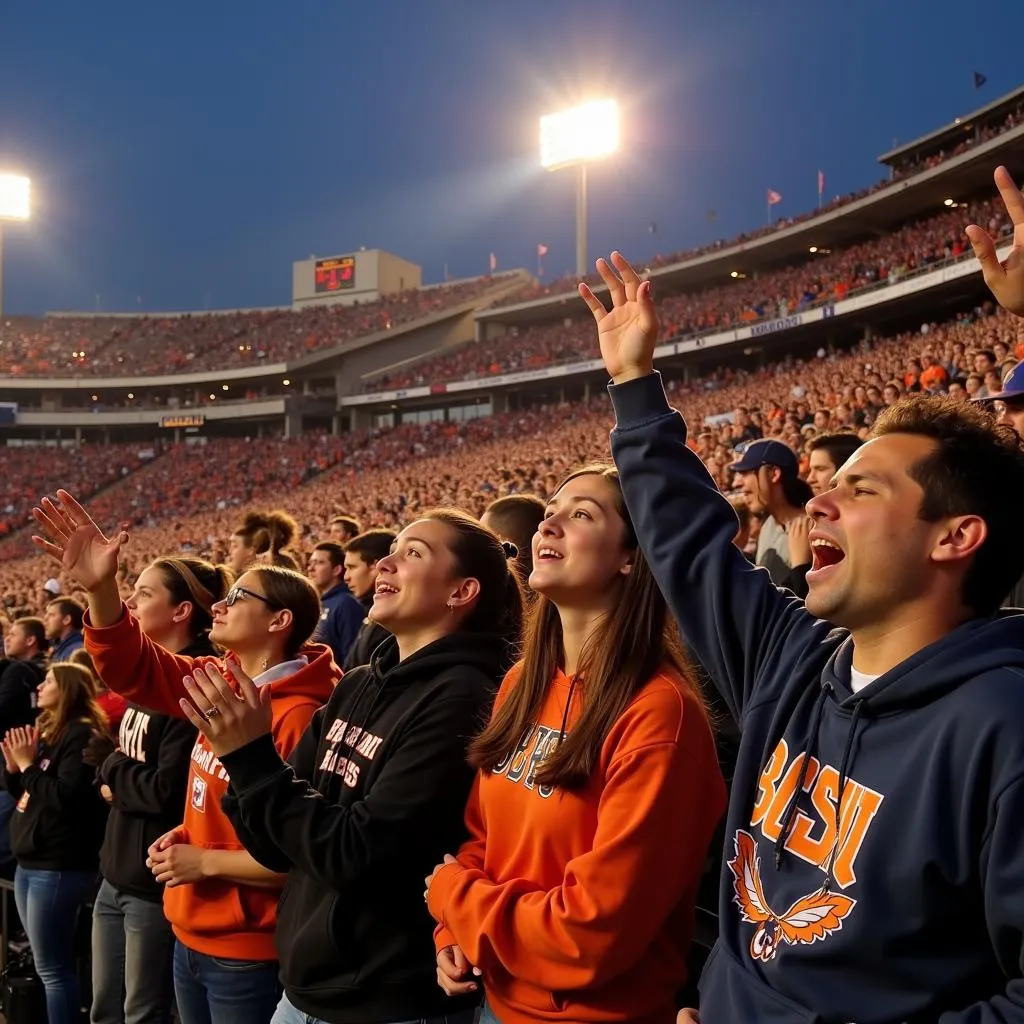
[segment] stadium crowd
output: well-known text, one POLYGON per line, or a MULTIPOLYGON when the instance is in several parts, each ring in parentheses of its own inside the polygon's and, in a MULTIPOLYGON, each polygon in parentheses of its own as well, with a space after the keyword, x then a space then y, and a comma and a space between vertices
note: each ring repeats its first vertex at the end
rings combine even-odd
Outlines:
MULTIPOLYGON (((1018 104, 1001 119, 977 126, 974 132, 964 138, 948 151, 943 148, 928 156, 912 156, 894 165, 892 175, 867 188, 842 196, 838 196, 817 208, 793 217, 780 217, 771 224, 727 240, 719 239, 706 245, 655 256, 647 264, 651 269, 675 265, 707 254, 741 245, 830 212, 883 190, 920 172, 939 166, 944 162, 1015 128, 1024 121, 1024 105, 1018 104)), ((495 303, 498 307, 557 296, 574 297, 579 279, 576 275, 569 275, 546 282, 540 281, 495 303)))
POLYGON ((173 1005, 182 1024, 642 1022, 696 1024, 694 918, 724 826, 718 942, 701 978, 699 1021, 940 1020, 947 1024, 1024 1020, 1019 819, 1024 812, 1020 616, 996 614, 1024 573, 1018 515, 1024 496, 1024 194, 999 170, 1006 219, 989 209, 968 235, 995 299, 944 323, 837 351, 688 380, 653 373, 653 351, 686 314, 669 298, 662 305, 620 254, 598 264, 611 309, 582 286, 611 388, 609 396, 468 421, 366 432, 172 446, 140 465, 120 451, 84 508, 66 487, 82 469, 62 449, 42 468, 25 448, 0 457, 18 501, 31 501, 37 556, 3 563, 0 684, 0 871, 13 872, 15 903, 31 952, 2 983, 21 999, 7 1022, 77 1023, 86 1002, 92 1024, 167 1022, 173 1005), (1010 220, 1017 247, 1001 265, 994 246, 1010 220), (91 958, 76 940, 76 919, 91 910, 91 958), (92 962, 86 992, 75 953, 92 962))
POLYGON ((204 314, 193 313, 169 316, 51 316, 40 319, 11 317, 0 334, 0 373, 16 376, 99 376, 148 375, 255 366, 294 359, 316 351, 419 320, 456 305, 481 299, 489 291, 509 283, 501 277, 485 277, 463 282, 401 292, 373 302, 323 305, 304 310, 276 309, 204 314))
MULTIPOLYGON (((666 338, 687 337, 785 316, 814 307, 839 302, 862 291, 889 284, 944 261, 963 257, 970 250, 962 233, 963 211, 953 210, 903 228, 877 240, 821 256, 799 266, 775 270, 718 287, 668 296, 661 302, 666 338)), ((588 358, 589 323, 578 315, 568 327, 565 320, 508 334, 485 343, 471 343, 440 355, 429 357, 364 382, 364 390, 370 392, 492 376, 588 358)), ((988 201, 971 204, 966 218, 985 225, 993 237, 1002 237, 1013 229, 1004 213, 988 201)))

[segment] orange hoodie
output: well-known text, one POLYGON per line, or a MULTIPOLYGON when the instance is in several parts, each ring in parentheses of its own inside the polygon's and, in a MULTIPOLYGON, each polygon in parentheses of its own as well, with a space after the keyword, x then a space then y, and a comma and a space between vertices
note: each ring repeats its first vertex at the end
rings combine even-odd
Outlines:
MULTIPOLYGON (((674 995, 685 979, 696 895, 712 835, 726 804, 711 728, 695 702, 667 674, 654 676, 610 729, 591 781, 583 790, 572 792, 534 785, 534 773, 543 756, 557 744, 570 691, 569 680, 560 672, 550 686, 537 725, 522 739, 514 755, 493 772, 478 775, 465 815, 471 837, 458 853, 458 864, 440 869, 429 889, 428 907, 439 924, 434 938, 438 950, 457 942, 471 962, 481 968, 490 1006, 504 1024, 544 1021, 581 1022, 618 1021, 670 1024, 675 1021, 674 995)), ((570 708, 565 730, 570 731, 580 713, 580 682, 570 708)), ((518 666, 503 681, 498 705, 516 682, 518 666)))
MULTIPOLYGON (((272 961, 277 959, 274 937, 279 890, 238 884, 216 878, 164 890, 164 909, 178 939, 190 949, 215 957, 272 961)), ((191 658, 170 653, 145 635, 126 608, 118 624, 103 628, 93 627, 86 616, 85 643, 101 678, 110 689, 159 713, 181 717, 179 698, 188 696, 180 680, 196 666, 213 663, 223 668, 221 660, 209 657, 191 658)), ((312 643, 302 650, 309 664, 293 674, 271 682, 272 732, 280 756, 288 757, 316 710, 326 702, 340 674, 328 647, 312 643)), ((228 776, 201 733, 193 747, 183 823, 190 843, 208 850, 244 850, 220 804, 228 786, 228 776)))

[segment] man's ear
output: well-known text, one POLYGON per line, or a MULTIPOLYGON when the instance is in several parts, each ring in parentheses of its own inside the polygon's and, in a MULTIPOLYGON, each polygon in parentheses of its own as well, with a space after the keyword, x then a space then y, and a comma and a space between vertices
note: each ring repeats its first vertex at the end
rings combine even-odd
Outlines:
POLYGON ((931 559, 936 562, 953 563, 975 555, 987 538, 988 530, 986 522, 979 516, 972 514, 948 518, 931 551, 931 559))

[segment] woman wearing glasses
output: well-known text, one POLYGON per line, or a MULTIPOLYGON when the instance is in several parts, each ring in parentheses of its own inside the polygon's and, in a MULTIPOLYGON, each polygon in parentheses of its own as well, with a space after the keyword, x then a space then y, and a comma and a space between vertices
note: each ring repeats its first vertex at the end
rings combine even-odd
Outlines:
MULTIPOLYGON (((274 942, 277 902, 285 877, 261 866, 244 850, 220 805, 228 784, 227 773, 202 735, 193 747, 183 822, 150 845, 147 859, 157 882, 166 884, 165 911, 175 933, 174 981, 180 1024, 267 1024, 278 1001, 277 960, 274 942)), ((276 566, 260 566, 244 573, 223 600, 213 603, 210 640, 228 651, 226 658, 239 666, 260 687, 268 687, 273 742, 282 756, 288 756, 318 707, 326 702, 339 676, 328 648, 308 642, 320 617, 317 591, 301 574, 276 566)), ((117 559, 127 533, 108 539, 70 494, 60 490, 56 503, 47 498, 33 513, 45 536, 33 540, 89 593, 86 642, 100 676, 111 689, 159 713, 182 716, 179 702, 188 696, 182 681, 198 667, 211 666, 225 672, 223 660, 174 654, 148 638, 121 601, 116 582, 117 559)), ((199 710, 214 717, 218 709, 209 705, 199 710)))
MULTIPOLYGON (((102 881, 93 909, 92 1003, 90 1024, 167 1024, 174 998, 171 987, 174 937, 163 908, 165 890, 147 866, 147 850, 156 840, 181 823, 196 731, 187 719, 152 712, 136 702, 128 702, 119 725, 118 748, 98 763, 102 794, 111 805, 100 861, 102 881)), ((194 557, 159 558, 141 573, 126 604, 142 631, 165 650, 190 657, 213 656, 218 652, 209 639, 214 604, 225 596, 232 578, 231 571, 194 557)), ((74 656, 89 656, 83 649, 74 656)))

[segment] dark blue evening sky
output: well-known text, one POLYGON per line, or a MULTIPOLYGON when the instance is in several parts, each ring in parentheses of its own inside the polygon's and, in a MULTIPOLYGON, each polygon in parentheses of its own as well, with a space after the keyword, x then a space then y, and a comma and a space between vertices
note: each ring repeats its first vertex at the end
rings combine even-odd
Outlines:
POLYGON ((69 308, 147 310, 282 304, 290 301, 291 261, 313 254, 334 255, 362 246, 384 248, 423 265, 425 282, 484 272, 492 249, 502 268, 536 265, 536 243, 549 244, 548 276, 564 274, 574 266, 573 175, 542 172, 537 161, 537 116, 589 95, 614 94, 624 107, 623 152, 591 174, 591 255, 617 246, 639 258, 700 243, 764 223, 766 187, 782 192, 781 215, 801 213, 816 203, 816 172, 825 170, 829 197, 865 186, 881 177, 876 158, 897 138, 906 141, 1018 86, 1024 3, 1001 4, 996 21, 983 21, 964 0, 775 0, 589 0, 380 0, 368 4, 339 0, 180 0, 172 4, 54 0, 44 4, 0 2, 0 167, 22 168, 36 182, 37 210, 32 224, 6 229, 6 309, 10 314, 69 308), (981 92, 972 90, 973 71, 989 76, 981 92))

